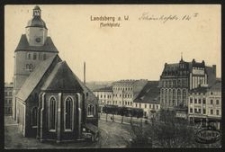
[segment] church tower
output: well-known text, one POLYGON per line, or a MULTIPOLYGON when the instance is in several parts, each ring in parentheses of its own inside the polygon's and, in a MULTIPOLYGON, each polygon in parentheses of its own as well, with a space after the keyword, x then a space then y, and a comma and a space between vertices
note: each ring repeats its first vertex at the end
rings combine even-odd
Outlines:
POLYGON ((28 42, 30 46, 43 46, 47 36, 47 30, 48 30, 45 23, 41 18, 41 10, 39 6, 36 6, 33 10, 33 18, 29 21, 28 22, 26 29, 26 35, 28 42))
POLYGON ((13 99, 13 116, 15 120, 15 114, 16 108, 15 110, 16 105, 15 101, 15 97, 18 92, 31 73, 32 73, 39 64, 58 53, 57 49, 53 43, 50 37, 47 36, 48 31, 47 27, 41 16, 41 10, 39 6, 35 6, 33 10, 33 16, 31 20, 29 20, 27 26, 25 27, 26 33, 27 34, 22 34, 18 45, 16 49, 15 48, 14 61, 14 78, 13 99))

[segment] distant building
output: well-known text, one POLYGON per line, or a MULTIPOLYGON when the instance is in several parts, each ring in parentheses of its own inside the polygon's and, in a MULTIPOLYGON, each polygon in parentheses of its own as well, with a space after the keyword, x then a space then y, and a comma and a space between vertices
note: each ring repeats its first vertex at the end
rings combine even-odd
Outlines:
POLYGON ((121 106, 130 107, 134 107, 134 105, 133 101, 137 96, 146 84, 147 84, 148 80, 119 80, 121 81, 117 81, 112 84, 113 96, 113 100, 114 104, 123 107, 121 106))
POLYGON ((140 108, 144 110, 144 116, 146 117, 150 117, 156 112, 160 110, 159 95, 159 90, 158 86, 159 82, 157 81, 137 80, 121 80, 113 83, 112 87, 107 87, 95 90, 94 93, 99 100, 99 106, 102 107, 105 105, 116 105, 120 107, 127 107, 140 108))
POLYGON ((144 116, 147 117, 154 117, 155 113, 156 113, 160 110, 160 106, 159 97, 160 91, 158 87, 158 81, 148 81, 147 83, 138 95, 134 100, 133 103, 133 107, 136 108, 142 108, 144 111, 144 116))
POLYGON ((37 138, 41 141, 54 141, 58 142, 79 141, 84 139, 84 134, 88 132, 95 136, 98 131, 98 119, 97 110, 98 106, 97 99, 94 95, 79 79, 71 70, 65 61, 62 61, 58 54, 58 51, 50 37, 47 34, 48 29, 41 17, 41 10, 39 6, 36 6, 33 10, 33 18, 28 23, 26 27, 26 34, 23 34, 15 51, 15 59, 13 103, 13 118, 17 121, 19 130, 25 137, 33 137, 37 138))
POLYGON ((105 87, 103 88, 97 89, 93 91, 93 92, 98 99, 99 108, 101 108, 98 110, 102 111, 102 107, 105 105, 108 105, 115 104, 115 101, 113 101, 113 94, 112 87, 105 87))
POLYGON ((179 63, 171 64, 169 64, 165 63, 163 71, 160 77, 160 102, 161 108, 172 109, 176 107, 187 107, 188 105, 188 99, 189 91, 193 89, 198 87, 200 85, 211 85, 215 82, 216 78, 216 67, 214 64, 212 67, 206 66, 204 61, 200 62, 196 62, 193 58, 193 62, 185 62, 182 57, 179 63))
POLYGON ((12 82, 10 83, 5 83, 4 94, 4 114, 8 116, 11 116, 12 114, 12 104, 13 94, 12 96, 13 88, 13 84, 12 82))
POLYGON ((218 80, 211 86, 200 86, 197 88, 191 90, 190 93, 188 105, 188 115, 190 123, 194 123, 201 122, 207 123, 209 121, 214 121, 217 128, 220 128, 220 124, 222 112, 222 108, 221 87, 221 82, 222 81, 218 80))

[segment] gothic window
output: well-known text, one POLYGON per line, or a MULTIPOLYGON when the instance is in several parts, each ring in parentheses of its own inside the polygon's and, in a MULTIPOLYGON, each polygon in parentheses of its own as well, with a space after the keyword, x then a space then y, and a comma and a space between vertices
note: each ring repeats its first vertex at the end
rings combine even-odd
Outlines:
POLYGON ((50 102, 49 117, 49 129, 55 131, 56 127, 56 99, 53 97, 50 98, 50 102))
POLYGON ((33 127, 36 127, 37 125, 37 107, 34 107, 32 110, 32 118, 31 122, 33 127))
POLYGON ((93 117, 95 112, 94 113, 95 109, 94 105, 90 104, 89 103, 87 110, 88 108, 87 113, 88 118, 89 117, 93 117))
POLYGON ((31 58, 31 54, 29 52, 27 55, 27 59, 30 60, 31 58))
POLYGON ((26 64, 26 70, 31 72, 33 69, 33 65, 31 64, 26 64))
POLYGON ((65 125, 65 129, 68 130, 72 130, 73 115, 73 108, 74 110, 73 106, 74 107, 72 98, 70 97, 68 97, 65 102, 64 112, 66 113, 64 113, 65 119, 65 123, 64 121, 65 125))
POLYGON ((46 54, 43 54, 43 60, 46 60, 46 54))
POLYGON ((35 52, 33 55, 33 60, 36 60, 37 58, 37 54, 35 52))

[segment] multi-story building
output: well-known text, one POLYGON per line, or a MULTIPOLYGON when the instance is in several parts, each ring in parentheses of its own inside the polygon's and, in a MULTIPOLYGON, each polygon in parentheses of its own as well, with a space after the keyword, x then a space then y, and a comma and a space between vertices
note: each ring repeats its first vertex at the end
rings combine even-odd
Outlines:
POLYGON ((116 105, 120 107, 127 107, 140 108, 144 110, 144 116, 147 117, 151 116, 156 112, 160 110, 159 97, 159 90, 158 86, 159 82, 157 81, 137 80, 121 80, 113 83, 112 87, 107 87, 95 90, 94 93, 97 98, 98 96, 99 104, 100 108, 101 108, 105 105, 116 105))
POLYGON ((10 83, 5 83, 4 94, 4 114, 8 116, 11 115, 12 115, 12 104, 13 94, 12 96, 13 88, 13 84, 12 82, 10 83))
POLYGON ((222 81, 218 80, 211 86, 200 86, 197 88, 191 90, 190 93, 188 105, 188 114, 190 123, 203 122, 214 121, 216 125, 217 128, 220 128, 220 124, 222 111, 221 89, 221 82, 222 81))
POLYGON ((93 91, 93 92, 98 99, 99 108, 101 108, 98 110, 102 111, 102 107, 105 105, 108 105, 115 104, 115 101, 113 101, 113 94, 112 87, 105 87, 103 88, 97 89, 93 91))
POLYGON ((153 117, 160 109, 159 94, 158 81, 149 81, 144 87, 135 99, 134 99, 133 103, 133 107, 136 108, 142 108, 144 111, 144 116, 147 117, 153 117))
POLYGON ((113 100, 115 105, 129 107, 133 107, 133 101, 137 96, 143 88, 147 83, 149 81, 145 80, 119 80, 121 81, 117 81, 112 84, 113 96, 113 100))
POLYGON ((193 62, 185 62, 182 57, 179 63, 171 64, 169 64, 165 63, 163 72, 162 73, 160 77, 160 102, 161 108, 165 108, 174 109, 174 107, 187 107, 188 102, 188 95, 190 90, 196 88, 200 85, 210 85, 215 82, 216 78, 216 67, 214 64, 212 67, 206 66, 204 61, 200 62, 196 62, 193 58, 193 62))

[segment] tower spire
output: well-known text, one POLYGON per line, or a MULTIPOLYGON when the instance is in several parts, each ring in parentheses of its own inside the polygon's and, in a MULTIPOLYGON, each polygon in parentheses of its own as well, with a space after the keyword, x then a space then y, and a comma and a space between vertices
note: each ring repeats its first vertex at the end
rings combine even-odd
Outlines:
POLYGON ((183 61, 183 52, 181 52, 181 61, 183 61))

